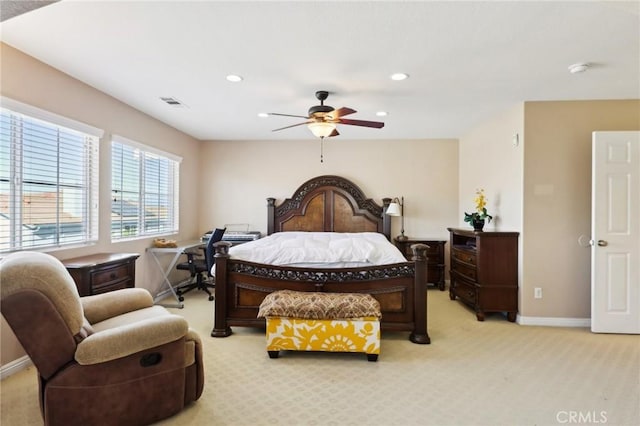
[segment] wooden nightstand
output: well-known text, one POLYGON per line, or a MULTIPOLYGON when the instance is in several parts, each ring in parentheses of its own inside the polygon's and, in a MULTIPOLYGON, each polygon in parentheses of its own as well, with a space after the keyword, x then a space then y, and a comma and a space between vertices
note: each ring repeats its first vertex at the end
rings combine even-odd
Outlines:
POLYGON ((124 288, 135 287, 135 261, 140 256, 136 253, 99 253, 91 255, 64 260, 62 262, 70 273, 76 284, 80 297, 85 296, 103 293, 124 288))
POLYGON ((412 253, 411 249, 411 245, 419 243, 427 245, 429 248, 427 251, 428 262, 427 283, 436 285, 441 291, 445 291, 445 276, 444 272, 445 264, 445 248, 446 240, 430 239, 424 239, 410 238, 404 241, 399 241, 396 237, 393 242, 403 254, 407 260, 411 260, 412 253))

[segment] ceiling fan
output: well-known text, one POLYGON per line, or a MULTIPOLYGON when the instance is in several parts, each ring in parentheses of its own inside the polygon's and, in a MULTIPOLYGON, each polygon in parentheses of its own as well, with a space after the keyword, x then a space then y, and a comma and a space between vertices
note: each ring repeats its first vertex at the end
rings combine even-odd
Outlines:
POLYGON ((351 125, 364 127, 379 128, 385 127, 383 122, 348 119, 342 117, 358 112, 356 110, 346 107, 342 107, 337 110, 328 105, 323 105, 329 94, 329 91, 317 91, 315 94, 316 98, 320 101, 320 105, 312 106, 308 112, 308 116, 274 113, 268 115, 303 118, 307 121, 275 129, 272 131, 278 131, 306 124, 313 134, 317 137, 321 138, 338 136, 337 124, 351 125))

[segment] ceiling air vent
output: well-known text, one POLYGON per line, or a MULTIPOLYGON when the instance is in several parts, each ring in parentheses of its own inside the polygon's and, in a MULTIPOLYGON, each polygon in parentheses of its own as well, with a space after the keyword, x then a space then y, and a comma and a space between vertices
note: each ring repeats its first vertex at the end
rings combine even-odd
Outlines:
POLYGON ((160 97, 161 100, 169 105, 173 107, 183 108, 187 106, 177 99, 173 97, 160 97))

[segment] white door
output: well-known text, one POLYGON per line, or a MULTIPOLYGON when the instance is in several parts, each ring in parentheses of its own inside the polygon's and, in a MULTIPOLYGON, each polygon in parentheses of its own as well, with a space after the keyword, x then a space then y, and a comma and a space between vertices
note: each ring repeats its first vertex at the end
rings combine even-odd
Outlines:
POLYGON ((592 143, 592 250, 592 301, 591 328, 593 332, 640 334, 640 132, 594 132, 592 143))

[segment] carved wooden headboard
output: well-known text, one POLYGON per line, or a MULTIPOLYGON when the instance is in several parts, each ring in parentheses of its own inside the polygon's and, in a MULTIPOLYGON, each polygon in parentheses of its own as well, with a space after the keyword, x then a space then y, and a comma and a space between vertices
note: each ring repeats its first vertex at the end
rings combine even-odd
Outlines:
POLYGON ((338 176, 326 175, 311 179, 300 186, 291 197, 283 201, 279 206, 275 206, 275 198, 268 198, 268 234, 285 231, 346 232, 380 232, 390 238, 390 218, 384 213, 390 202, 391 198, 384 198, 382 207, 371 199, 365 197, 361 189, 351 181, 338 176))

